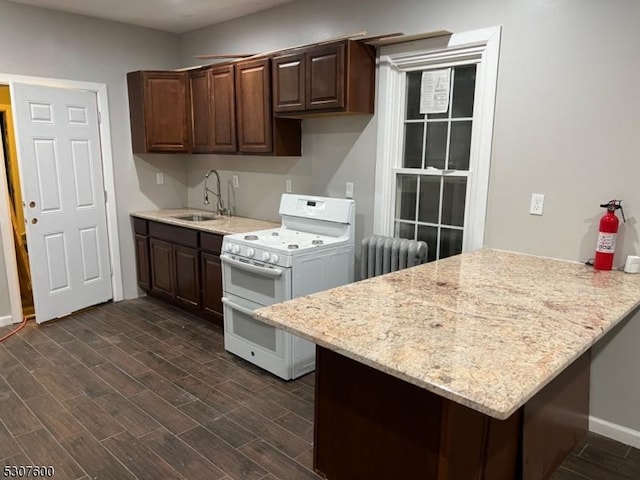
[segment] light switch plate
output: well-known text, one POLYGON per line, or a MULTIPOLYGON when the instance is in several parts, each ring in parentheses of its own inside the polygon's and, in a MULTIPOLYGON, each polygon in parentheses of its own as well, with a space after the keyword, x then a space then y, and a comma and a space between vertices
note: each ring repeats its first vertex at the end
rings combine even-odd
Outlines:
POLYGON ((285 189, 286 193, 291 193, 292 191, 292 180, 290 179, 286 179, 285 185, 285 189))
POLYGON ((232 179, 233 187, 235 188, 239 188, 240 186, 239 179, 239 175, 237 174, 233 174, 232 179))
POLYGON ((156 180, 158 185, 163 185, 164 183, 164 173, 160 172, 157 172, 156 175, 156 180))

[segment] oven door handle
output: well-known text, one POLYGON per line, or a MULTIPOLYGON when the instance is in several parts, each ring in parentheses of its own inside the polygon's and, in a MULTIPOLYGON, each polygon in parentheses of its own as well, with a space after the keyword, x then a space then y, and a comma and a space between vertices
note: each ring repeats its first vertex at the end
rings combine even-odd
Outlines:
POLYGON ((252 310, 245 307, 243 307, 230 300, 226 297, 222 297, 221 299, 223 304, 224 304, 230 307, 231 309, 236 310, 249 316, 253 316, 253 312, 252 310))
POLYGON ((223 263, 228 263, 234 267, 265 276, 275 277, 279 277, 282 275, 282 271, 278 269, 257 266, 257 265, 250 264, 236 260, 224 254, 219 256, 223 263))

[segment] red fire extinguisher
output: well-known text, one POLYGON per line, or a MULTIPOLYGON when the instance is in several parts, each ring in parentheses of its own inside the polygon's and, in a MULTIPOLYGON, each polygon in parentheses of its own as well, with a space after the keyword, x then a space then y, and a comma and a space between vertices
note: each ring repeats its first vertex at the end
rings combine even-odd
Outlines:
POLYGON ((594 268, 598 270, 611 270, 613 264, 619 221, 615 213, 616 210, 620 209, 624 223, 626 221, 620 200, 612 200, 599 206, 607 209, 607 213, 600 219, 599 230, 594 263, 594 268))

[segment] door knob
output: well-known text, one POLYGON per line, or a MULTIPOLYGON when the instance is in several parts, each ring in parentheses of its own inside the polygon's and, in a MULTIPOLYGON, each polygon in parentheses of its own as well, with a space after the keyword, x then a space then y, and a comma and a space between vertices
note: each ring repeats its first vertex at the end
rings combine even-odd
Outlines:
POLYGON ((34 208, 36 206, 36 202, 32 201, 29 203, 29 207, 32 208, 34 208))

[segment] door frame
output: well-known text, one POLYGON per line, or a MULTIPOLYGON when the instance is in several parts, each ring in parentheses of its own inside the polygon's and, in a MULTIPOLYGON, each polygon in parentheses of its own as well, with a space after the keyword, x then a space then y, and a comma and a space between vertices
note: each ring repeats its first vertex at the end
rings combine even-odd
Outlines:
MULTIPOLYGON (((96 94, 97 106, 100 117, 99 126, 101 155, 104 186, 106 193, 105 208, 106 206, 108 244, 110 257, 113 300, 118 302, 124 298, 117 216, 114 172, 107 88, 107 84, 41 77, 26 76, 0 73, 0 84, 9 85, 12 102, 15 97, 14 92, 14 83, 22 83, 50 87, 89 91, 96 94)), ((11 318, 13 324, 22 321, 22 307, 16 258, 9 207, 7 202, 0 202, 0 233, 2 237, 2 241, 11 309, 11 318)), ((0 164, 0 197, 8 199, 8 188, 6 184, 6 176, 4 160, 0 164)), ((14 125, 16 140, 18 144, 20 135, 18 128, 14 125)))

